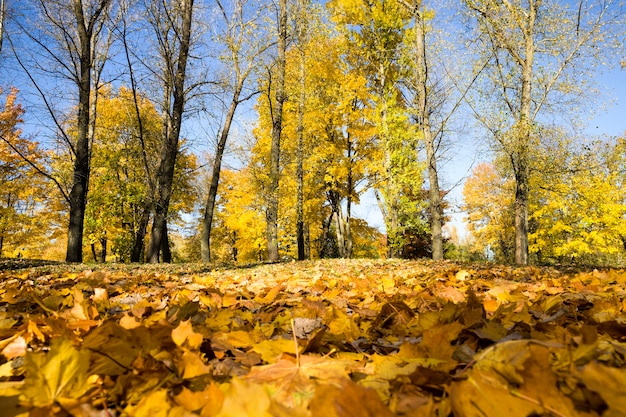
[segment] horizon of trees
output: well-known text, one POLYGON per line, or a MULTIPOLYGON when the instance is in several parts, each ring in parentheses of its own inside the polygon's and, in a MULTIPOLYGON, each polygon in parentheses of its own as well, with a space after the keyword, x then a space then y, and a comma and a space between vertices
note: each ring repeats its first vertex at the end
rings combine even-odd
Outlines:
POLYGON ((621 1, 471 0, 449 4, 401 0, 333 0, 323 4, 306 1, 209 0, 29 0, 18 4, 5 0, 1 29, 0 84, 5 106, 0 115, 0 255, 56 258, 70 261, 170 262, 174 261, 235 262, 332 257, 418 257, 496 260, 511 263, 592 262, 624 263, 626 252, 626 149, 623 138, 593 138, 581 134, 581 120, 596 103, 593 79, 602 68, 617 68, 623 61, 626 11, 621 1), (450 206, 440 171, 471 117, 472 133, 493 158, 490 163, 477 165, 463 188, 471 240, 455 243, 443 232, 450 206), (353 208, 369 190, 374 193, 385 224, 385 234, 354 216, 353 208))

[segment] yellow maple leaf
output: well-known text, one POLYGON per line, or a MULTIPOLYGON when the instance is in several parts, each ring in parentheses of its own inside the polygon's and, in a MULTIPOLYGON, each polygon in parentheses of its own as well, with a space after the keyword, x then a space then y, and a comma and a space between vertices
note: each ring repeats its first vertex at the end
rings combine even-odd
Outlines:
POLYGON ((186 342, 188 346, 192 349, 196 349, 202 344, 203 338, 202 334, 194 332, 190 319, 185 321, 181 321, 177 328, 172 330, 172 339, 178 346, 182 346, 186 342))
POLYGON ((23 395, 34 407, 45 407, 64 400, 81 398, 91 387, 88 383, 89 351, 75 349, 71 341, 64 338, 53 340, 49 353, 40 352, 27 354, 25 358, 25 370, 26 376, 23 388, 23 395))

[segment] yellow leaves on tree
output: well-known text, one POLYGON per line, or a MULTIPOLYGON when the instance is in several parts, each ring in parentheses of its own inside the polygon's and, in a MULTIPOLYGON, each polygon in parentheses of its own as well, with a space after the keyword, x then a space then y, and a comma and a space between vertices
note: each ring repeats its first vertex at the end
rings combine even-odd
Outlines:
MULTIPOLYGON (((533 170, 530 178, 531 194, 529 204, 529 231, 530 253, 539 261, 571 261, 576 260, 609 263, 624 252, 626 237, 626 202, 623 195, 623 189, 626 179, 623 173, 623 138, 610 142, 592 144, 586 152, 557 151, 543 155, 537 153, 533 156, 537 169, 533 170)), ((513 248, 513 207, 514 185, 512 179, 498 170, 495 165, 482 163, 477 166, 465 184, 464 196, 474 248, 478 252, 492 251, 497 260, 511 261, 513 248)), ((561 148, 567 147, 559 142, 561 148)))
POLYGON ((45 178, 37 172, 37 168, 44 169, 45 155, 36 142, 23 137, 20 126, 25 109, 17 102, 18 90, 12 89, 6 96, 4 109, 0 113, 0 256, 42 257, 50 237, 55 232, 53 224, 58 224, 57 212, 58 202, 54 199, 57 195, 45 178))
MULTIPOLYGON (((98 116, 95 128, 88 204, 86 214, 86 226, 85 233, 92 248, 98 243, 106 253, 107 242, 111 242, 110 250, 120 259, 125 261, 129 260, 135 236, 146 200, 151 199, 158 162, 158 145, 163 127, 162 119, 152 102, 139 94, 137 106, 141 119, 141 125, 137 118, 133 93, 127 88, 121 87, 117 93, 108 88, 101 91, 98 100, 98 116)), ((196 167, 196 157, 182 151, 175 169, 176 179, 170 209, 174 220, 180 213, 190 211, 194 204, 196 192, 192 185, 189 172, 196 167)), ((92 250, 97 260, 105 261, 105 256, 99 256, 92 250)))
POLYGON ((506 261, 511 261, 514 249, 513 245, 514 227, 513 195, 514 185, 512 181, 504 179, 497 171, 497 169, 493 164, 481 163, 474 168, 471 177, 467 179, 463 191, 465 206, 468 213, 468 228, 473 238, 473 249, 482 252, 489 248, 495 255, 497 260, 506 261))

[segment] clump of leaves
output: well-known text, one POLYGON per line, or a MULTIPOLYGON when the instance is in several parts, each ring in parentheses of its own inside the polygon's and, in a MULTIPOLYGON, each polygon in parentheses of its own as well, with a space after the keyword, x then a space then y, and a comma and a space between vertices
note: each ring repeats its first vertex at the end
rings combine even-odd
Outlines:
POLYGON ((623 416, 626 393, 626 272, 622 270, 560 271, 548 268, 465 265, 448 262, 336 260, 259 266, 252 268, 208 271, 201 266, 108 267, 95 271, 83 267, 53 266, 0 272, 0 402, 4 415, 115 416, 199 415, 204 416, 499 416, 503 415, 600 416, 623 416))

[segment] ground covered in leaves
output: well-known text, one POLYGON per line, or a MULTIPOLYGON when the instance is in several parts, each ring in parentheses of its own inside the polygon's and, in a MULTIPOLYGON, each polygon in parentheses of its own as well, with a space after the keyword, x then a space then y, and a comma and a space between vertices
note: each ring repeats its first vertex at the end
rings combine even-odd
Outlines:
POLYGON ((256 266, 248 268, 211 270, 201 266, 44 266, 0 270, 0 409, 3 416, 296 416, 348 417, 367 416, 626 416, 626 271, 618 270, 561 271, 547 268, 520 268, 433 262, 338 260, 256 266))

